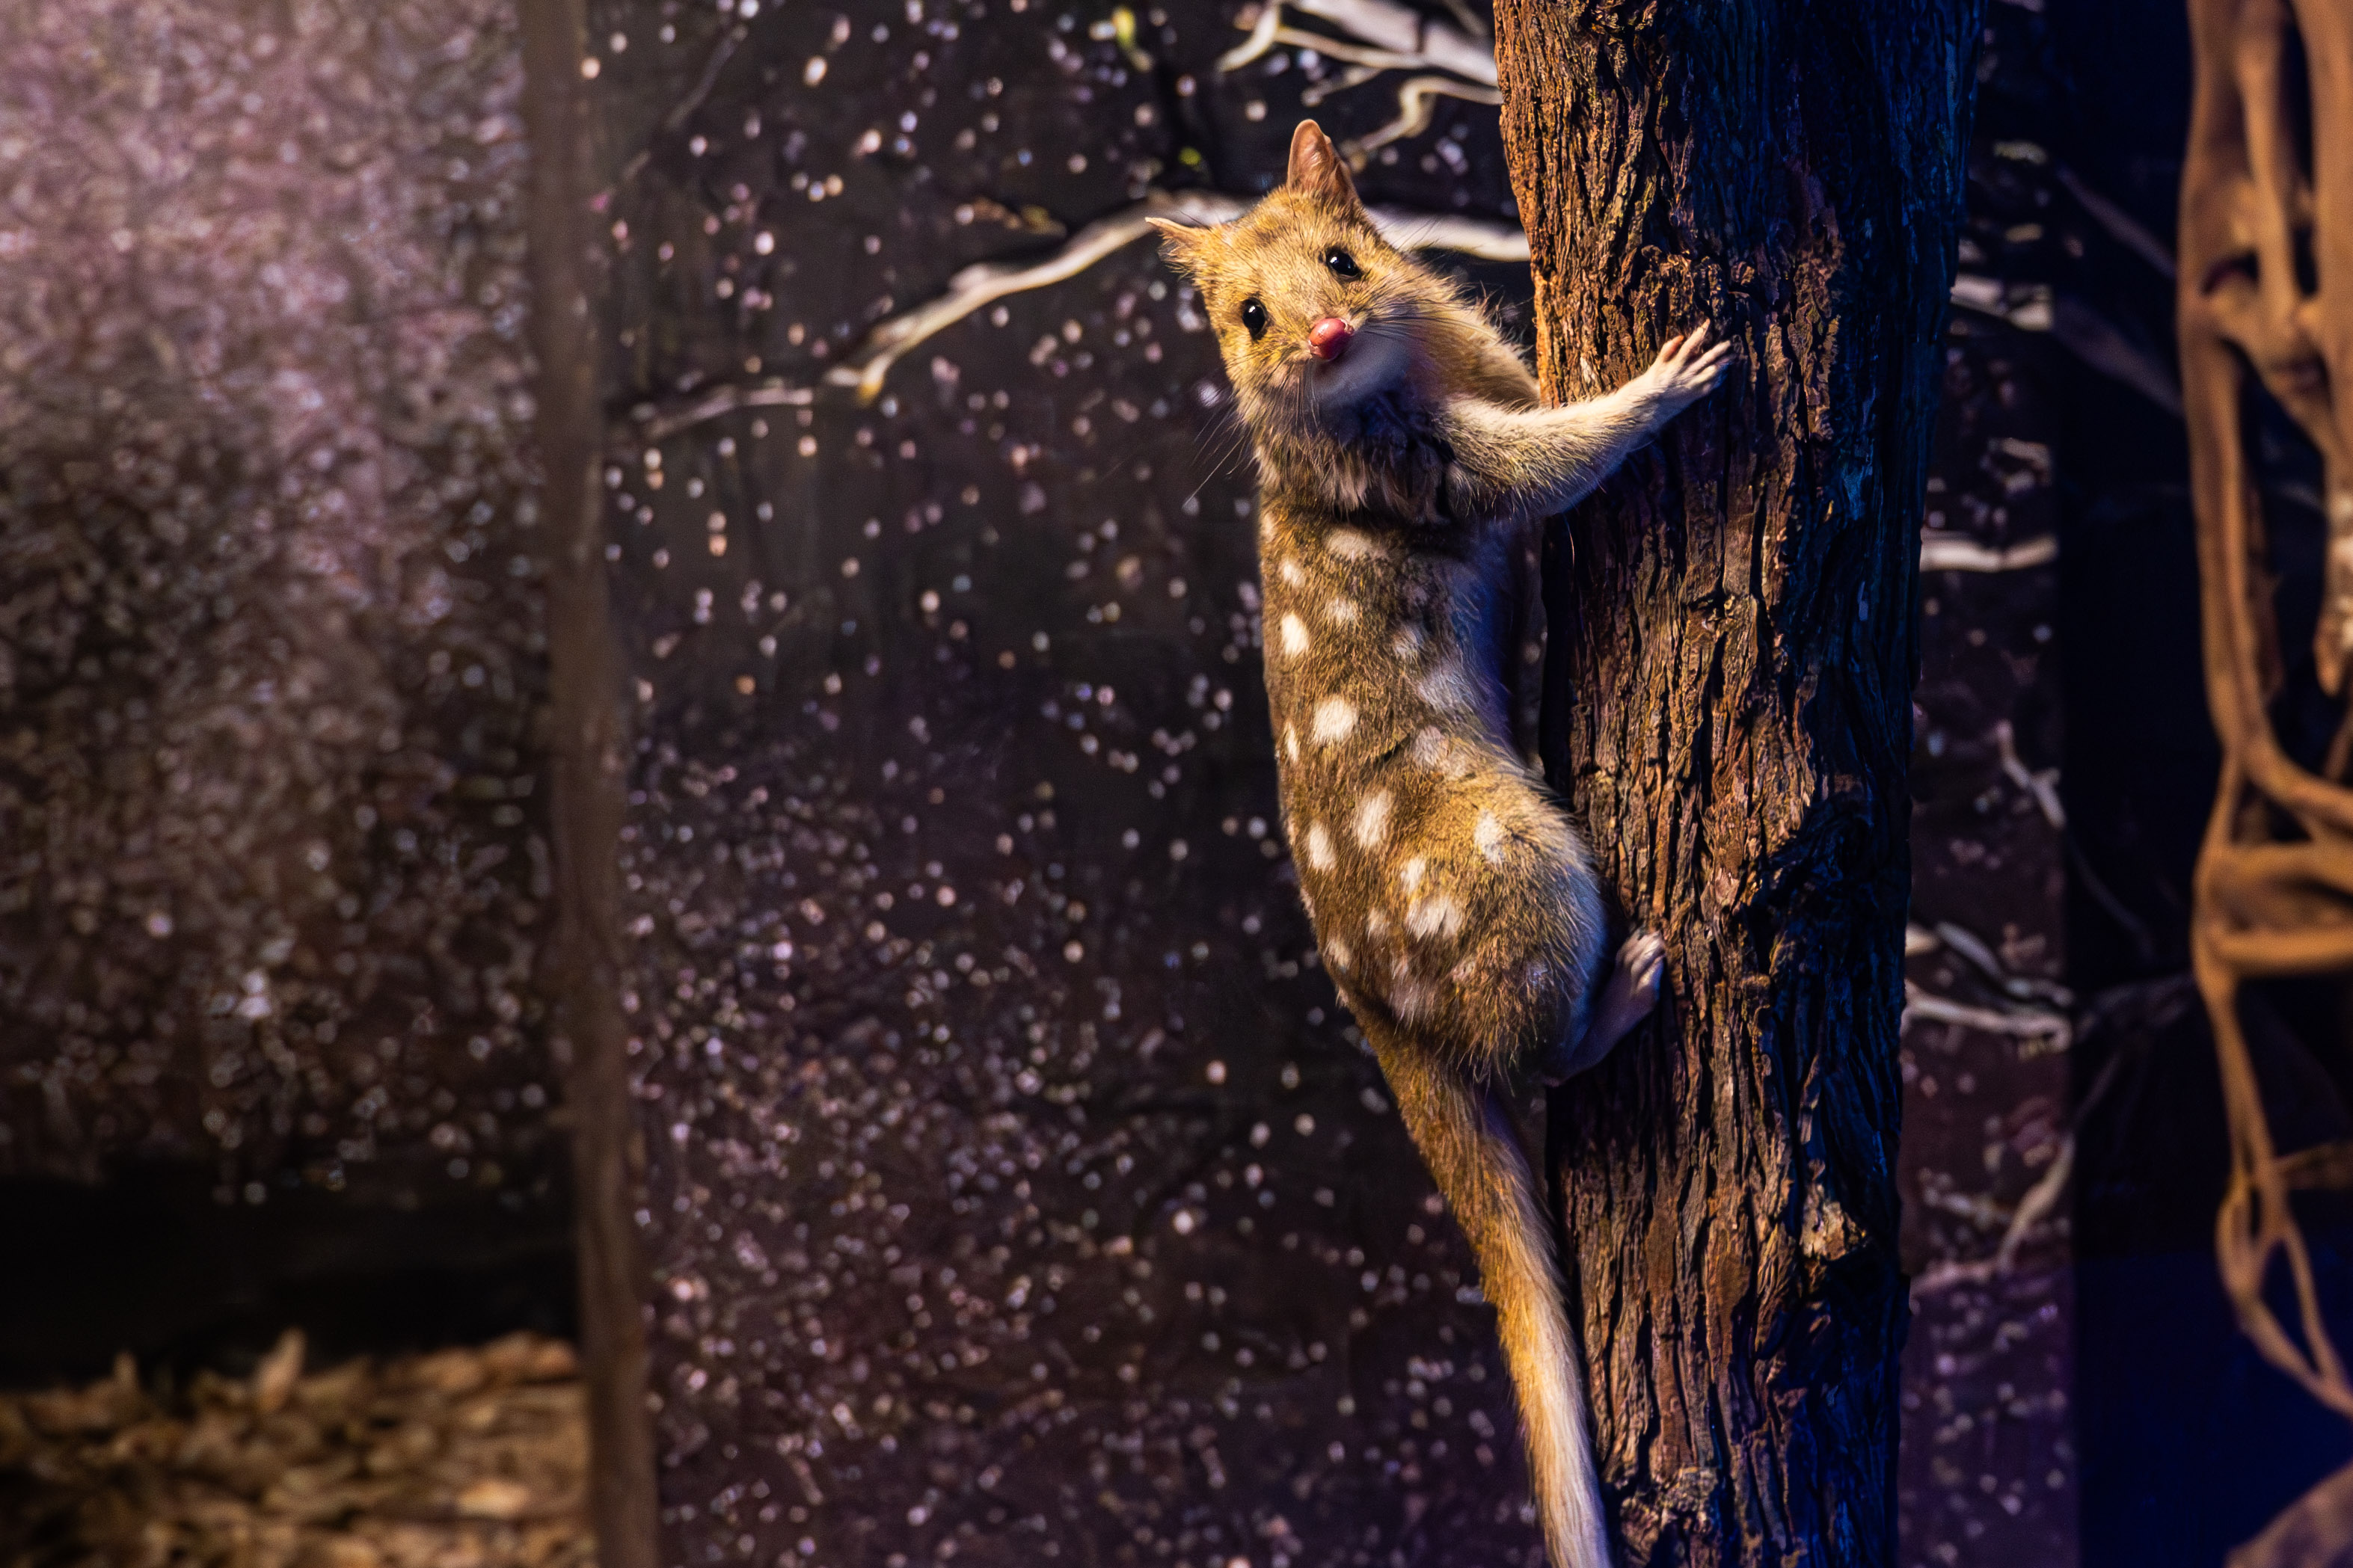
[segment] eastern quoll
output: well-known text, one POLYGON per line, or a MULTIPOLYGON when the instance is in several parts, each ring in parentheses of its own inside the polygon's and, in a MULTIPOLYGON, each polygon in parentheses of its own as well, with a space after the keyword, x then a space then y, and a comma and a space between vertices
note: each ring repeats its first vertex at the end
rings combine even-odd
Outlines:
POLYGON ((1331 140, 1308 121, 1295 131, 1285 184, 1238 221, 1208 229, 1159 223, 1171 259, 1194 280, 1218 339, 1261 469, 1260 537, 1266 672, 1288 838, 1325 969, 1372 1046, 1410 1133, 1472 1245, 1518 1395, 1546 1545, 1559 1568, 1607 1568, 1610 1557, 1588 1435, 1576 1339, 1567 1322, 1542 1195, 1504 1100, 1508 1074, 1530 1066, 1553 1083, 1592 1065, 1653 1008, 1664 945, 1646 931, 1605 952, 1605 911, 1588 846, 1510 741, 1511 613, 1528 531, 1577 500, 1723 376, 1727 345, 1704 348, 1705 328, 1668 342, 1651 369, 1605 397, 1546 409, 1523 361, 1461 291, 1379 237, 1331 140))

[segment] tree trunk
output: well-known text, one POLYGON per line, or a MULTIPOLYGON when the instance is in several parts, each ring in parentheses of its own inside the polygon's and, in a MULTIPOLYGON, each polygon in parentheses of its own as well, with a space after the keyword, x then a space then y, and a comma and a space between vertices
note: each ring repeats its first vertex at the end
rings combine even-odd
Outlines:
POLYGON ((1628 1564, 1892 1562, 1899 1352, 1908 1314, 1894 1186, 1916 554, 1980 15, 1977 0, 1816 5, 1751 0, 1701 10, 1501 0, 1496 26, 1506 147, 1533 252, 1541 381, 1554 401, 1593 395, 1641 370, 1665 337, 1705 321, 1734 339, 1741 357, 1724 391, 1683 417, 1547 545, 1545 752, 1553 778, 1579 809, 1628 918, 1667 935, 1671 971, 1662 1018, 1552 1099, 1549 1152, 1564 1209, 1572 1308, 1582 1322, 1602 1480, 1628 1564))
POLYGON ((619 666, 609 629, 597 462, 605 433, 597 381, 598 273, 586 222, 594 140, 581 95, 586 25, 585 0, 529 0, 522 5, 523 106, 533 157, 529 227, 542 531, 549 602, 554 900, 560 925, 545 984, 560 1050, 569 1050, 565 1098, 571 1121, 581 1341, 589 1445, 588 1506, 601 1568, 651 1568, 658 1562, 656 1474, 641 1304, 649 1283, 630 1215, 639 1178, 618 980, 621 943, 618 879, 624 747, 619 666))

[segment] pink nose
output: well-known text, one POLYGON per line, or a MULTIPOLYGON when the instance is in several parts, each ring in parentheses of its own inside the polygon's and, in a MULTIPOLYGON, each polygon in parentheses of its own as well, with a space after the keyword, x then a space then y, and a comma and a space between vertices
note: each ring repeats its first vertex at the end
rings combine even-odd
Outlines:
POLYGON ((1354 334, 1354 329, 1342 320, 1335 317, 1327 317, 1314 323, 1308 334, 1309 350, 1317 359, 1327 362, 1336 361, 1342 356, 1354 334))

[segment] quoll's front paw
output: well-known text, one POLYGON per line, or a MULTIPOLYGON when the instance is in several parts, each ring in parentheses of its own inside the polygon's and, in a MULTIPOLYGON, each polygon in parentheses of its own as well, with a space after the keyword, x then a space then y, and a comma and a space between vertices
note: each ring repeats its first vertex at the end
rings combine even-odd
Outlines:
POLYGON ((1669 339, 1651 367, 1643 374, 1646 388, 1655 400, 1656 418, 1662 423, 1718 387, 1724 379, 1732 348, 1728 341, 1706 347, 1710 328, 1704 323, 1687 335, 1669 339))

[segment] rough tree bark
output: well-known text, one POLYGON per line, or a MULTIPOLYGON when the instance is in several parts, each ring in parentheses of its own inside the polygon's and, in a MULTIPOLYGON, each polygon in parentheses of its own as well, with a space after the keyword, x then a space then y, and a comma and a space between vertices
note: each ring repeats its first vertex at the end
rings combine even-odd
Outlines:
POLYGON ((1684 417, 1548 544, 1545 752, 1555 780, 1576 803, 1630 917, 1667 934, 1672 971, 1662 1018, 1551 1101, 1550 1155, 1564 1210, 1572 1310, 1581 1315, 1604 1489, 1627 1564, 1892 1562, 1899 1352, 1908 1316, 1894 1180, 1917 542, 1981 14, 1978 0, 1739 0, 1716 7, 1500 0, 1496 26, 1506 146, 1534 258, 1541 380, 1555 401, 1615 385, 1649 362, 1663 337, 1705 321, 1731 335, 1742 357, 1725 391, 1684 417))
POLYGON ((572 1131, 582 1347, 590 1455, 587 1497, 602 1568, 652 1568, 658 1560, 653 1424, 646 1409, 647 1352, 640 1307, 649 1283, 630 1215, 638 1178, 619 985, 619 847, 624 731, 617 657, 607 626, 601 489, 596 473, 605 431, 597 383, 597 274, 587 221, 593 139, 581 88, 586 25, 585 0, 526 0, 522 7, 524 108, 533 161, 529 234, 533 294, 532 346, 537 361, 535 429, 543 476, 540 501, 549 604, 554 847, 558 937, 546 981, 556 1036, 570 1051, 565 1090, 572 1131))

